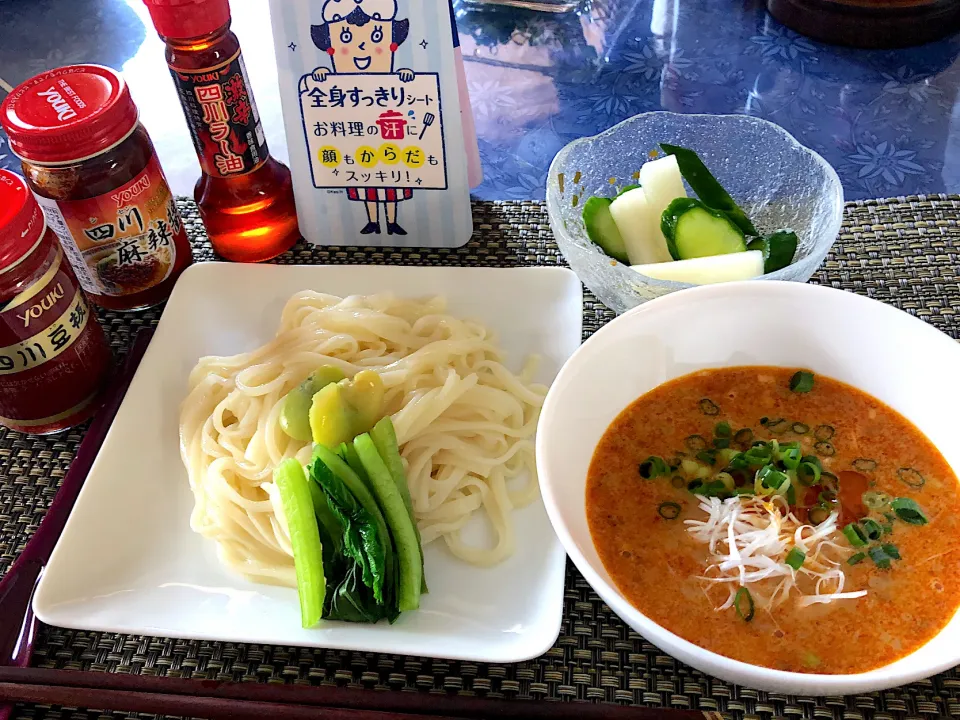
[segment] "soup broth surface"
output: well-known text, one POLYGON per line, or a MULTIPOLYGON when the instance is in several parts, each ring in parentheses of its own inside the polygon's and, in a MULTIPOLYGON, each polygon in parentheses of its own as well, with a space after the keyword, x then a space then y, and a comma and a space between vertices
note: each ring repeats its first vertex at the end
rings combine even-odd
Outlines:
MULTIPOLYGON (((602 562, 623 595, 646 616, 682 638, 730 658, 785 671, 838 674, 859 673, 891 663, 925 644, 952 618, 960 604, 960 486, 954 473, 929 440, 900 414, 873 397, 846 384, 817 375, 811 392, 791 392, 790 381, 796 370, 772 367, 733 367, 699 372, 664 383, 631 404, 611 423, 594 452, 587 481, 586 504, 589 527, 602 562), (643 479, 638 468, 650 455, 665 458, 674 466, 678 451, 693 456, 686 439, 697 434, 711 444, 719 422, 728 422, 733 433, 750 428, 755 440, 800 441, 803 454, 818 455, 824 471, 839 477, 839 528, 870 515, 892 527, 879 542, 894 544, 901 557, 884 570, 868 557, 852 566, 846 560, 862 548, 851 548, 843 533, 837 532, 846 591, 867 590, 866 596, 801 607, 795 594, 774 608, 757 607, 749 623, 732 608, 716 609, 729 596, 726 590, 701 579, 709 560, 707 546, 693 538, 684 520, 704 520, 707 516, 695 494, 679 481, 690 479, 680 469, 652 479, 643 479), (866 490, 915 500, 930 521, 923 526, 885 519, 862 504, 866 490), (664 502, 679 505, 679 515, 671 520, 661 515, 664 502), (832 436, 818 447, 817 427, 823 436, 832 428, 832 436)), ((806 509, 796 509, 797 516, 807 522, 806 509)))

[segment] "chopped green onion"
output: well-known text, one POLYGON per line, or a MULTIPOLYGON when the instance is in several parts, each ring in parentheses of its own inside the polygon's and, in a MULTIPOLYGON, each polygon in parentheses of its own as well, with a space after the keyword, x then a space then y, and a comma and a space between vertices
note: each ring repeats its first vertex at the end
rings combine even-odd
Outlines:
POLYGON ((843 528, 842 532, 852 547, 865 547, 867 542, 859 526, 855 523, 850 523, 843 528))
POLYGON ((757 480, 764 486, 773 490, 778 490, 787 479, 787 475, 777 469, 772 465, 766 465, 757 472, 757 480))
POLYGON ((687 484, 687 488, 690 492, 697 493, 703 487, 704 483, 700 479, 696 479, 691 481, 687 484))
POLYGON ((737 432, 734 436, 734 441, 741 445, 747 445, 752 441, 753 437, 753 433, 752 429, 748 428, 743 428, 737 432))
POLYGON ((780 459, 782 463, 787 469, 794 470, 798 469, 801 461, 801 452, 800 448, 786 448, 780 455, 780 459))
POLYGON ((788 505, 795 506, 797 503, 796 496, 796 492, 794 487, 792 483, 787 487, 786 497, 788 505))
POLYGON ((729 423, 725 421, 721 421, 715 425, 715 433, 716 437, 721 438, 730 438, 732 433, 731 427, 729 423))
POLYGON ((715 449, 728 449, 730 446, 730 438, 715 438, 712 442, 715 449))
POLYGON ((683 477, 676 475, 671 480, 671 486, 677 489, 681 489, 686 488, 687 482, 683 477))
POLYGON ((788 553, 785 559, 785 564, 789 566, 794 570, 799 570, 803 564, 806 556, 805 552, 794 546, 788 553))
POLYGON ((865 473, 870 473, 876 470, 877 464, 875 460, 864 458, 857 458, 852 463, 853 467, 860 472, 865 473))
POLYGON ((834 447, 830 442, 824 441, 818 441, 814 446, 815 450, 821 455, 828 457, 832 457, 836 451, 834 447))
POLYGON ((681 506, 675 502, 670 501, 661 503, 658 507, 658 514, 663 518, 667 520, 673 520, 677 518, 681 511, 681 506))
POLYGON ((728 468, 732 470, 747 470, 749 466, 749 463, 744 453, 739 453, 728 460, 728 468))
POLYGON ((827 520, 831 513, 827 508, 818 506, 811 508, 808 512, 808 517, 811 524, 816 526, 827 520))
POLYGON ((828 441, 833 437, 835 430, 832 426, 823 424, 818 426, 814 431, 815 438, 819 441, 828 441))
POLYGON ((733 459, 741 455, 737 450, 730 448, 722 448, 716 453, 721 462, 729 464, 733 459))
POLYGON ((716 454, 713 450, 709 451, 705 450, 696 454, 696 458, 701 461, 711 466, 715 465, 716 459, 716 454))
POLYGON ((764 416, 759 420, 759 424, 763 426, 764 426, 768 423, 769 419, 768 417, 764 416))
POLYGON ((884 544, 880 546, 883 551, 890 557, 897 560, 901 559, 898 549, 895 545, 891 544, 884 544))
POLYGON ((878 568, 883 569, 889 569, 891 565, 891 560, 896 559, 900 559, 899 553, 894 545, 880 545, 869 548, 868 554, 878 568))
POLYGON ((883 533, 883 529, 880 524, 871 518, 865 518, 860 523, 862 533, 868 540, 873 541, 879 540, 883 533))
POLYGON ((734 599, 734 605, 737 615, 746 622, 750 622, 754 616, 754 601, 748 589, 744 587, 740 587, 736 593, 734 599))
POLYGON ((889 505, 891 500, 890 496, 884 493, 876 491, 868 491, 863 493, 862 498, 863 503, 869 510, 879 510, 889 505))
POLYGON ((704 398, 699 401, 699 409, 704 415, 711 416, 719 415, 721 409, 713 401, 707 398, 704 398))
POLYGON ((866 558, 866 554, 862 552, 858 552, 853 555, 847 561, 849 565, 855 565, 861 562, 866 558))
POLYGON ((732 494, 739 496, 755 496, 755 492, 753 487, 747 486, 741 487, 735 487, 732 494))
POLYGON ((674 471, 681 467, 682 460, 683 462, 684 453, 679 453, 672 457, 667 461, 671 471, 674 471))
POLYGON ((803 456, 800 463, 797 468, 797 475, 800 482, 805 485, 816 485, 820 479, 821 473, 821 465, 818 458, 811 456, 803 456))
POLYGON ((839 493, 839 480, 837 476, 827 471, 823 471, 821 474, 820 483, 824 488, 835 493, 839 493))
POLYGON ((650 456, 638 466, 638 470, 641 477, 648 480, 667 475, 670 473, 670 469, 664 458, 657 456, 650 456))
POLYGON ((898 478, 905 484, 913 488, 921 488, 925 483, 925 477, 916 470, 912 468, 900 468, 897 472, 898 478))
POLYGON ((707 449, 707 442, 703 436, 696 434, 686 437, 685 443, 689 450, 696 453, 707 449))
POLYGON ((765 444, 762 446, 755 446, 751 448, 744 453, 744 458, 749 467, 760 467, 768 463, 772 458, 772 453, 770 448, 765 444))
POLYGON ((891 508, 900 520, 909 524, 916 525, 924 525, 930 522, 923 511, 915 501, 909 498, 894 498, 890 504, 891 508))
POLYGON ((800 435, 804 435, 809 432, 810 429, 808 425, 799 422, 795 422, 792 426, 792 431, 796 434, 800 435))
POLYGON ((791 391, 798 393, 806 393, 811 391, 814 386, 814 374, 807 371, 797 371, 791 378, 789 385, 791 391))
POLYGON ((786 432, 790 429, 790 422, 784 419, 777 419, 779 420, 772 421, 767 424, 767 430, 776 435, 780 435, 786 432))

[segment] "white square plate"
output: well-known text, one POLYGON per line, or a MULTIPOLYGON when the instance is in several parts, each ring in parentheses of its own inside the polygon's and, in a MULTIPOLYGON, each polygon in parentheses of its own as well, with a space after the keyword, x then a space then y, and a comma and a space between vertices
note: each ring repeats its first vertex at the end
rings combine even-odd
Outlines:
POLYGON ((542 356, 538 381, 549 383, 581 342, 582 288, 573 272, 559 268, 423 268, 376 266, 261 266, 206 263, 191 267, 180 279, 50 561, 34 599, 34 612, 44 623, 78 629, 251 643, 311 646, 497 662, 516 662, 543 654, 557 638, 561 620, 565 554, 550 525, 540 500, 514 513, 517 552, 506 561, 487 570, 458 561, 437 541, 424 549, 429 590, 419 611, 404 614, 396 624, 358 625, 330 621, 310 630, 301 629, 296 590, 255 584, 229 572, 217 561, 214 544, 191 531, 188 521, 194 501, 178 449, 178 408, 187 388, 187 375, 201 355, 242 353, 266 342, 275 334, 284 302, 297 290, 310 289, 340 295, 392 292, 400 297, 446 296, 451 314, 482 321, 495 332, 515 372, 529 353, 542 356))

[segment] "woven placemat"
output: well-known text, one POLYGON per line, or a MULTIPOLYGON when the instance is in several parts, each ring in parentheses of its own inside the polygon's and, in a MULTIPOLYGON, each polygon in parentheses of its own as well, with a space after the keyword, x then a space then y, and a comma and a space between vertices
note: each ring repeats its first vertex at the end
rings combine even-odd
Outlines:
MULTIPOLYGON (((43 667, 256 682, 331 684, 378 690, 453 693, 501 698, 545 698, 722 711, 726 716, 899 720, 906 717, 960 717, 960 676, 956 669, 930 679, 882 693, 844 697, 797 697, 754 691, 715 680, 685 666, 655 648, 621 622, 568 563, 561 634, 553 648, 537 660, 513 665, 492 665, 356 652, 191 641, 77 631, 41 626, 33 664, 43 667)), ((840 240, 812 281, 863 294, 913 313, 956 338, 960 338, 960 284, 960 196, 915 196, 848 204, 840 240)), ((502 266, 564 264, 551 235, 544 206, 538 202, 474 203, 474 237, 466 247, 454 250, 318 248, 301 243, 277 261, 288 265, 309 263, 502 266)), ((0 574, 4 573, 38 525, 69 465, 84 427, 53 438, 32 438, 0 430, 0 574)), ((158 322, 160 309, 137 314, 100 313, 117 355, 123 355, 137 329, 158 322)), ((197 261, 214 259, 194 204, 184 199, 179 205, 193 240, 197 261)), ((19 718, 124 717, 45 706, 22 706, 16 711, 19 718)), ((584 304, 584 333, 588 336, 614 315, 587 292, 584 304)))

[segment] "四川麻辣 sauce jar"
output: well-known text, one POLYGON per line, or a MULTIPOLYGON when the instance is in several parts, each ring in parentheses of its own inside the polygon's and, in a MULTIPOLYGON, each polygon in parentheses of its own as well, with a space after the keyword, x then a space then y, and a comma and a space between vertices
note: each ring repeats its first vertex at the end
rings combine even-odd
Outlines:
POLYGON ((22 177, 0 168, 0 424, 22 432, 41 434, 56 432, 78 424, 92 415, 99 406, 99 396, 112 367, 111 353, 103 332, 55 235, 47 226, 42 211, 22 177))
POLYGON ((165 301, 181 272, 192 262, 191 250, 182 221, 148 135, 138 118, 138 111, 121 76, 109 68, 93 65, 76 65, 45 72, 19 85, 7 96, 0 111, 0 123, 8 134, 11 149, 21 160, 26 179, 42 208, 48 224, 57 235, 82 287, 96 304, 113 310, 135 310, 165 301))

